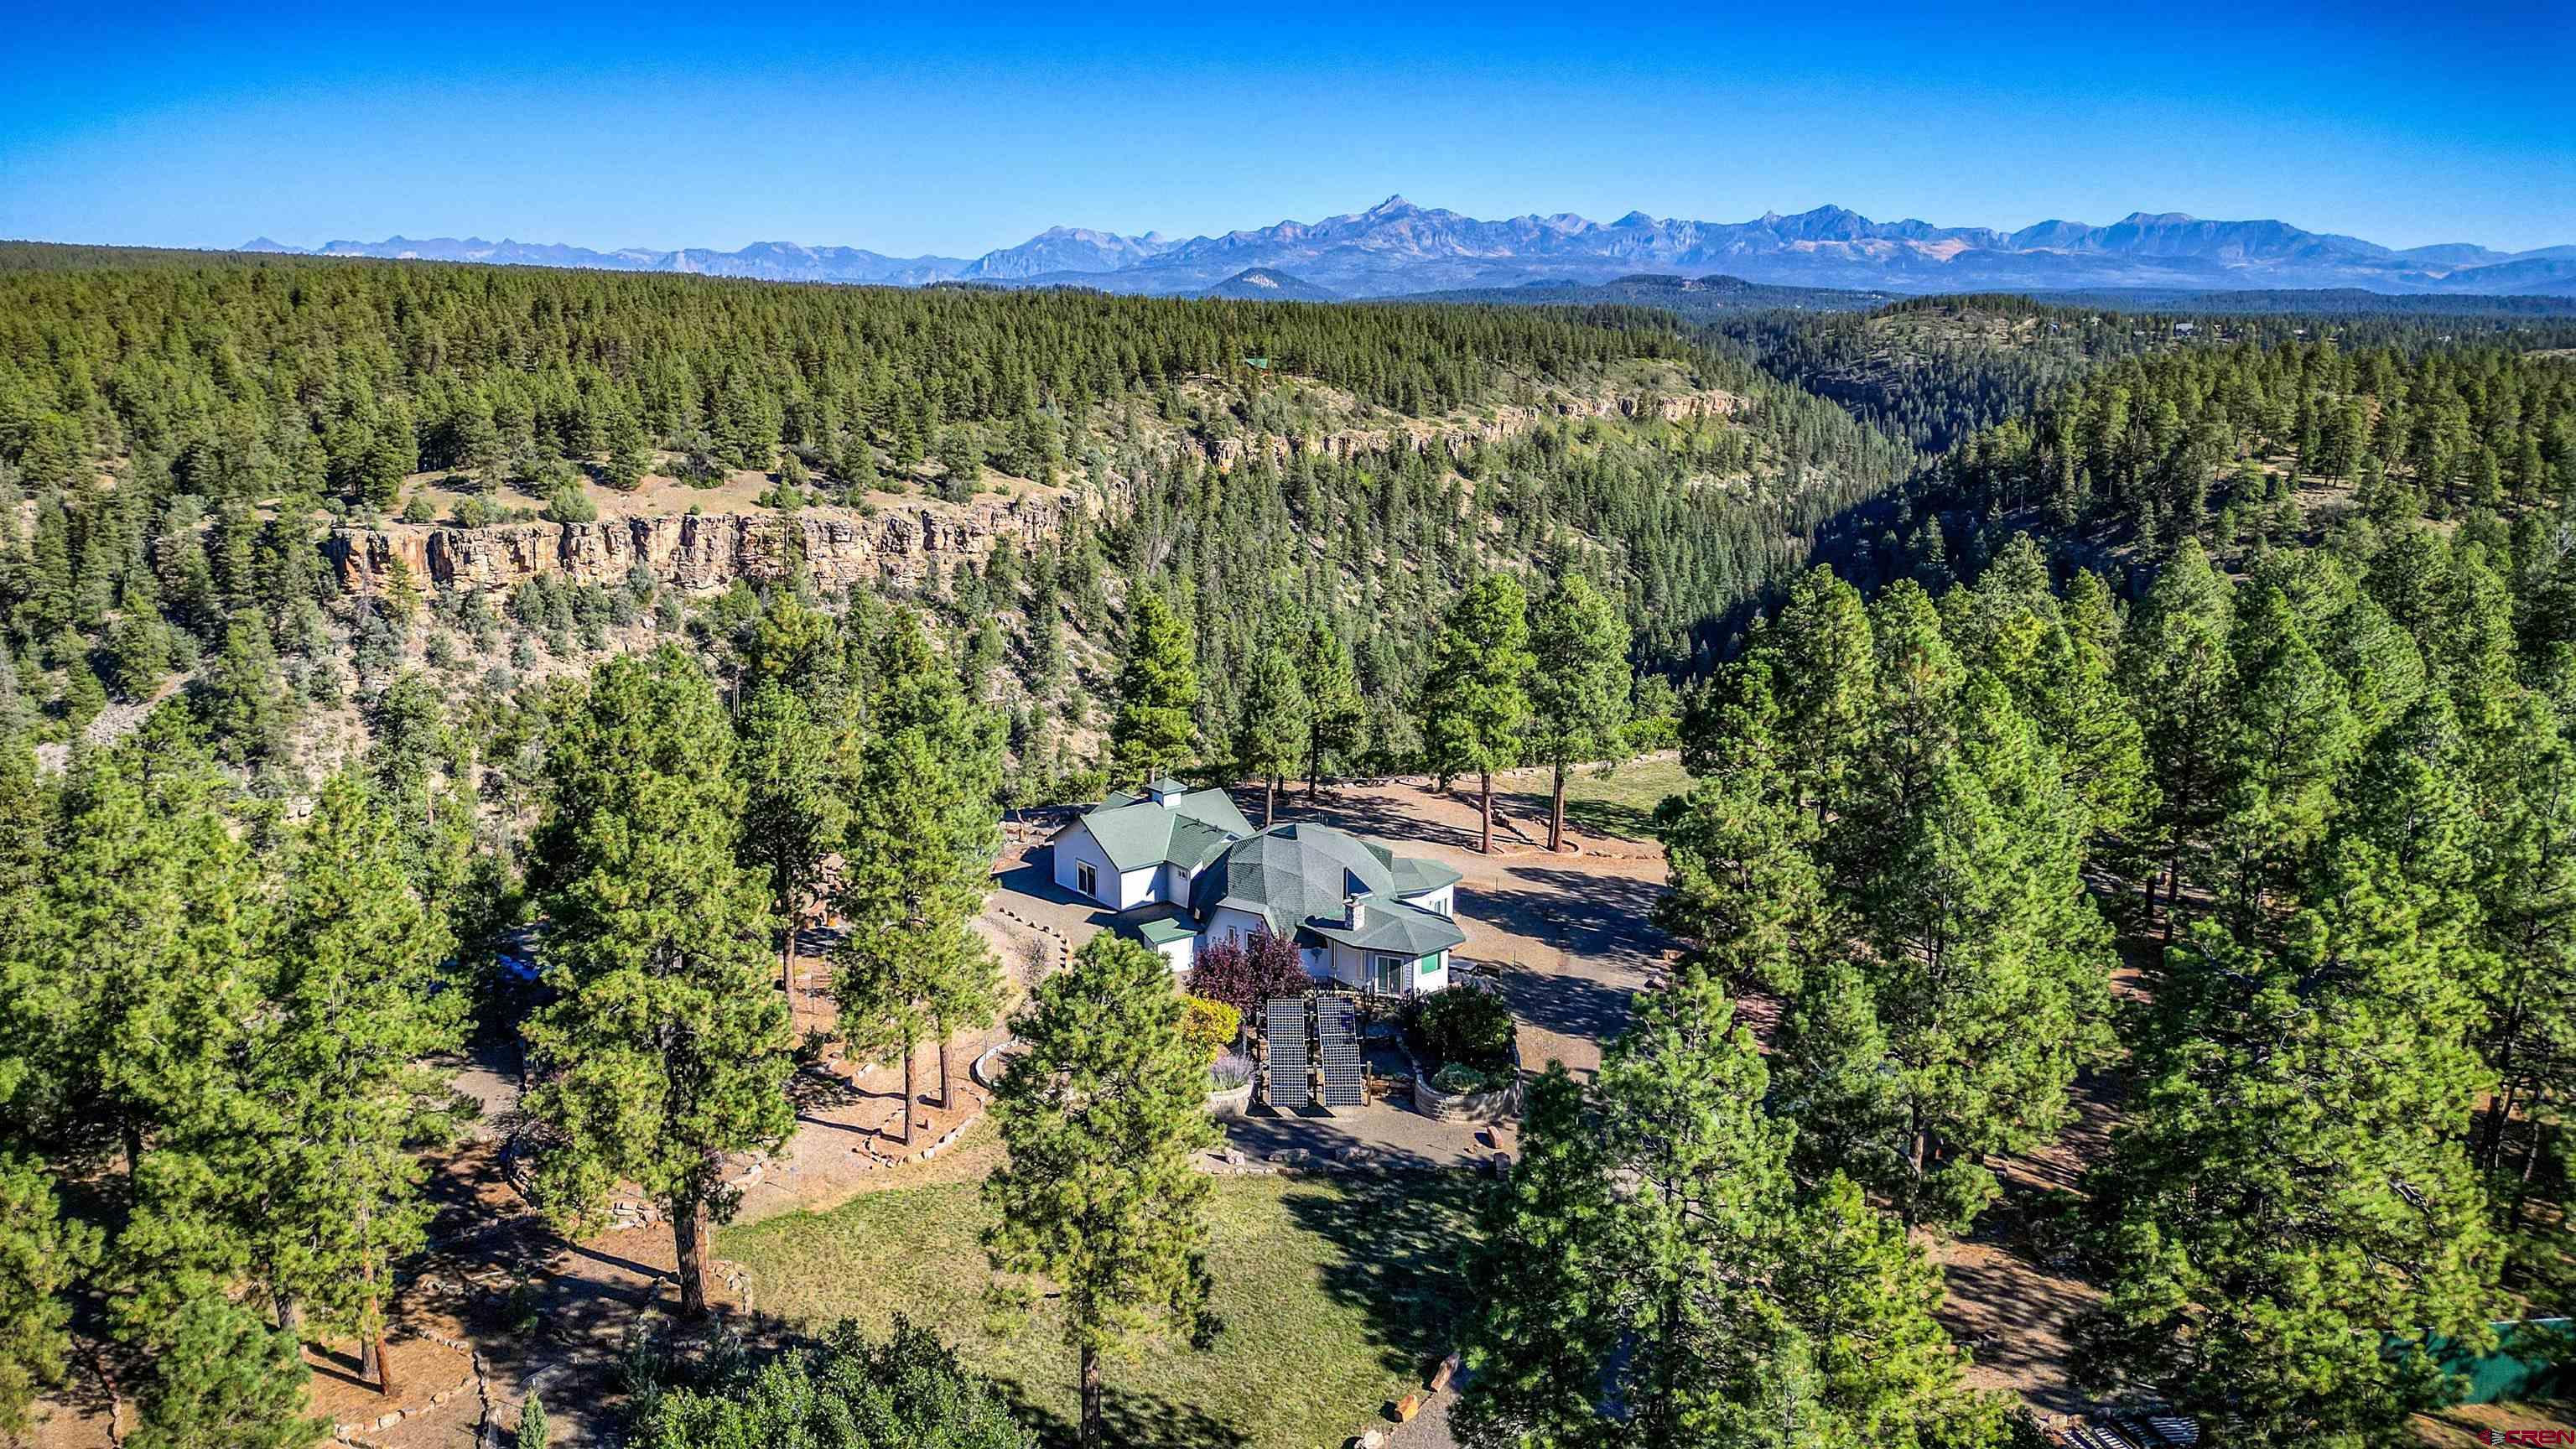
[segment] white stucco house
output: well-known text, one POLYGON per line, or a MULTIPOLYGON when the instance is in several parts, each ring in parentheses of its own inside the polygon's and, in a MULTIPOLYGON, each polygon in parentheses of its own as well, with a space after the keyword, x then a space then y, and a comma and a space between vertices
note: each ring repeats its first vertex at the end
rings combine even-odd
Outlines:
POLYGON ((1265 931, 1295 943, 1311 976, 1386 994, 1411 994, 1446 989, 1450 952, 1466 940, 1454 917, 1459 873, 1430 860, 1398 856, 1382 845, 1331 827, 1296 822, 1255 831, 1222 790, 1193 790, 1163 778, 1134 793, 1117 792, 1057 832, 1050 842, 1055 883, 1120 913, 1112 925, 1140 938, 1184 971, 1204 946, 1265 931))

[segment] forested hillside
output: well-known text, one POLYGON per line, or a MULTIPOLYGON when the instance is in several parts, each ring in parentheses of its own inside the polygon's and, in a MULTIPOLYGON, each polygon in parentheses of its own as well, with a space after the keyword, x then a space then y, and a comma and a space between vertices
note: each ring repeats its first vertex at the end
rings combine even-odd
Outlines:
MULTIPOLYGON (((1999 1228, 2103 1290, 2064 1371, 2104 1397, 2182 1410, 2219 1442, 2416 1443, 2410 1418, 2461 1391, 2425 1347, 2493 1348, 2496 1324, 2565 1314, 2576 1291, 2565 1114, 2576 1033, 2576 660, 2570 360, 2478 347, 2361 350, 2285 342, 2127 359, 1964 446, 1907 501, 1919 522, 1858 561, 1859 586, 1816 569, 1693 698, 1682 749, 1699 785, 1659 814, 1674 874, 1658 915, 1688 948, 1665 1011, 1702 1023, 1696 1070, 1654 1079, 1732 1081, 1767 1103, 1749 1119, 1703 1104, 1719 1131, 1682 1167, 1669 1144, 1620 1125, 1672 1109, 1648 1082, 1603 1073, 1596 1119, 1533 1115, 1527 1151, 1551 1185, 1498 1217, 1495 1272, 1543 1277, 1545 1303, 1498 1295, 1470 1351, 1498 1386, 1469 1390, 1489 1445, 1593 1422, 1586 1389, 1625 1356, 1545 1305, 1632 1301, 1607 1275, 1678 1238, 1739 1274, 1793 1274, 1852 1185, 1917 1225, 1999 1228), (1794 1184, 1747 1236, 1689 1212, 1750 1165, 1794 1184), (1780 1025, 1762 1062, 1724 1035, 1734 992, 1778 1001, 1780 1025), (1613 1180, 1653 1182, 1639 1212, 1581 1210, 1613 1180), (2073 1150, 2087 1170, 2059 1187, 2016 1166, 2073 1150), (2086 1104, 2111 1120, 2107 1151, 2075 1147, 2069 1132, 2086 1104)), ((1828 1376, 1803 1409, 1818 1422, 1972 1422, 1949 1373, 1923 1367, 1902 1390, 1828 1376)), ((1626 1392, 1682 1396, 1673 1412, 1743 1412, 1799 1393, 1697 1361, 1626 1392)), ((1791 1360, 1833 1351, 1799 1285, 1761 1290, 1791 1360)), ((1886 1336, 1912 1332, 1901 1297, 1844 1299, 1886 1336)))
POLYGON ((235 759, 279 760, 305 708, 370 704, 408 668, 441 694, 505 701, 520 681, 689 628, 719 651, 762 610, 758 596, 684 602, 648 573, 593 584, 530 576, 504 599, 406 581, 379 596, 342 598, 314 550, 325 529, 582 522, 651 476, 675 481, 676 499, 747 476, 763 482, 757 514, 1068 489, 1074 524, 1031 548, 968 556, 898 590, 931 606, 1027 758, 1075 770, 1097 746, 1102 673, 1134 587, 1157 589, 1196 622, 1210 739, 1233 732, 1241 663, 1255 634, 1303 632, 1311 612, 1351 651, 1378 712, 1341 765, 1392 769, 1410 758, 1402 704, 1419 686, 1434 615, 1471 567, 1581 558, 1613 593, 1642 667, 1681 671, 1714 656, 1734 610, 1802 554, 1805 533, 1904 474, 1912 456, 1830 406, 1697 344, 1668 316, 1640 309, 1350 308, 1131 300, 1092 295, 835 289, 519 269, 246 261, 23 273, 0 282, 0 477, 17 499, 1 590, 13 669, 0 688, 20 724, 55 739, 178 678, 235 759))
POLYGON ((2544 310, 2527 316, 2500 309, 2469 316, 2410 312, 2399 306, 2322 315, 2295 305, 2167 312, 2142 299, 2098 298, 2084 306, 2012 295, 1911 298, 1862 314, 1756 313, 1720 322, 1722 334, 1745 345, 1767 372, 1850 407, 1855 414, 1932 451, 1945 451, 1972 432, 2002 423, 2064 387, 2118 361, 2214 346, 2331 340, 2345 350, 2391 349, 2408 355, 2481 341, 2520 352, 2576 343, 2576 324, 2544 310))

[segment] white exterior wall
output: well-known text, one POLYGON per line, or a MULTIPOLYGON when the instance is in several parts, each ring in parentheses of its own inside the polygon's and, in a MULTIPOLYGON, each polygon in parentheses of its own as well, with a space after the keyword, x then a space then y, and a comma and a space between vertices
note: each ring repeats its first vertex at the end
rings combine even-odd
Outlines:
POLYGON ((1186 908, 1189 904, 1191 883, 1196 876, 1184 867, 1166 862, 1156 873, 1154 883, 1155 896, 1160 902, 1186 908))
MULTIPOLYGON (((1373 953, 1336 942, 1331 944, 1328 973, 1333 980, 1357 989, 1366 989, 1371 979, 1369 960, 1373 953)), ((1442 951, 1416 961, 1406 970, 1406 989, 1411 992, 1424 993, 1444 990, 1448 985, 1447 952, 1442 951)))
POLYGON ((1118 911, 1151 902, 1157 868, 1150 866, 1123 873, 1116 870, 1087 828, 1077 824, 1061 835, 1052 848, 1054 879, 1061 888, 1080 895, 1076 868, 1083 863, 1094 866, 1102 894, 1091 897, 1118 911))
POLYGON ((1401 897, 1406 903, 1427 911, 1447 917, 1454 917, 1455 882, 1435 890, 1417 896, 1401 897))
POLYGON ((1267 922, 1260 916, 1231 907, 1219 907, 1202 924, 1202 940, 1211 946, 1228 940, 1230 933, 1246 946, 1255 933, 1268 930, 1267 922))
POLYGON ((1176 973, 1185 972, 1194 964, 1196 937, 1186 937, 1155 948, 1167 961, 1176 973))

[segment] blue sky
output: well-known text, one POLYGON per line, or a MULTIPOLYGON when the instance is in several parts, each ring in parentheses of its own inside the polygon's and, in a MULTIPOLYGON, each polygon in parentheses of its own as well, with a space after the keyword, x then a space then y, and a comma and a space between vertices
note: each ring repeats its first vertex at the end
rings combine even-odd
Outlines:
POLYGON ((2168 7, 1798 5, 1429 9, 1409 6, 956 8, 599 5, 53 6, 0 3, 0 237, 195 246, 469 234, 599 246, 735 246, 769 238, 970 256, 1056 223, 1191 234, 1361 209, 1392 193, 1482 216, 1562 211, 1731 219, 1837 202, 1875 217, 2011 227, 2054 216, 2102 223, 2136 208, 2282 220, 2401 246, 2462 239, 2511 249, 2576 241, 2576 0, 2449 7, 2198 4, 2168 7))

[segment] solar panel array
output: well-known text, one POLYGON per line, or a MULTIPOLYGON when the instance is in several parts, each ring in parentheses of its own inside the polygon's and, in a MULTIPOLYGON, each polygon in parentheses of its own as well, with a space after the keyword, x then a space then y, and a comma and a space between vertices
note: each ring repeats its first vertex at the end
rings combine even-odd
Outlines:
POLYGON ((1319 997, 1316 1003, 1316 1040, 1323 1076, 1323 1103, 1326 1107, 1361 1106, 1364 1099, 1361 1058, 1358 1043, 1355 1005, 1346 997, 1328 995, 1319 997))
POLYGON ((1269 1001, 1265 1009, 1266 1050, 1263 1069, 1265 1099, 1274 1110, 1292 1110, 1305 1107, 1313 1100, 1310 1079, 1311 1060, 1307 1027, 1307 1004, 1303 998, 1286 998, 1269 1001))

